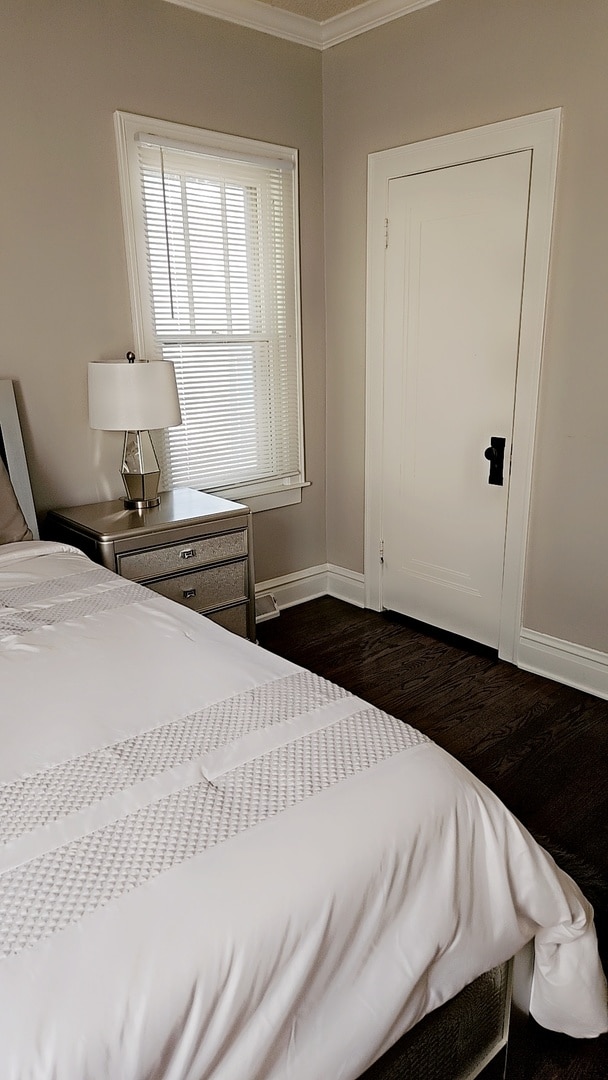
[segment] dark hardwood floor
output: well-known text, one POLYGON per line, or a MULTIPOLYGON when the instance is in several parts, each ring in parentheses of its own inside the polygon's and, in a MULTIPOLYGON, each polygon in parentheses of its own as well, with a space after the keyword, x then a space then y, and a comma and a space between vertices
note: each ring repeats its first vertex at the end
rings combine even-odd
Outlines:
MULTIPOLYGON (((608 702, 500 662, 493 651, 392 614, 363 611, 328 596, 283 611, 280 617, 257 625, 260 645, 326 677, 421 730, 456 757, 490 787, 575 880, 593 905, 604 966, 608 967, 608 702)), ((596 1040, 575 1040, 543 1031, 530 1019, 515 1033, 509 1063, 509 1080, 608 1080, 608 1035, 596 1040)))

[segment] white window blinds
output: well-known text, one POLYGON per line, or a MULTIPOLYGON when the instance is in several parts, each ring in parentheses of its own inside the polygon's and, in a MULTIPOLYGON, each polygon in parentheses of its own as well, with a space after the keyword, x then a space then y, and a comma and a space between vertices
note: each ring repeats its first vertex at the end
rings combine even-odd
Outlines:
POLYGON ((144 353, 172 361, 175 366, 183 419, 183 426, 163 432, 159 448, 165 487, 185 485, 234 493, 268 492, 303 482, 294 155, 260 154, 259 145, 243 148, 249 140, 227 140, 225 148, 204 145, 204 131, 198 146, 147 129, 160 123, 132 117, 131 137, 127 139, 129 195, 138 286, 136 292, 144 353))

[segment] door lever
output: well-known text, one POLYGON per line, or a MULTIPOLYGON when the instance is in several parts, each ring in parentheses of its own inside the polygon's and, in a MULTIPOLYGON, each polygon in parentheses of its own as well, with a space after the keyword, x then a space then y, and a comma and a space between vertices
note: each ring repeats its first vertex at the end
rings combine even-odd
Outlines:
POLYGON ((492 436, 490 441, 491 445, 485 449, 484 456, 490 463, 488 482, 490 484, 502 486, 504 481, 503 479, 504 457, 506 439, 502 437, 496 437, 492 436))

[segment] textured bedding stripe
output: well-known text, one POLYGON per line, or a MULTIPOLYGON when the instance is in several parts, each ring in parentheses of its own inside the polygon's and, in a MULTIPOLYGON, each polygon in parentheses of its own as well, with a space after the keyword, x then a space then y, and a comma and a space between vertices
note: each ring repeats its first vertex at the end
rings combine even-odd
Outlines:
MULTIPOLYGON (((395 754, 429 741, 424 735, 310 672, 298 671, 211 704, 185 716, 0 785, 0 957, 17 954, 175 866, 395 754)), ((127 583, 106 569, 97 569, 3 591, 0 595, 0 634, 12 636, 152 599, 153 594, 136 583, 127 583)))
POLYGON ((5 589, 0 592, 0 642, 38 630, 77 619, 86 618, 135 603, 150 602, 151 593, 141 585, 125 581, 106 569, 94 569, 85 572, 39 582, 34 585, 5 589))
MULTIPOLYGON (((14 955, 175 866, 295 805, 395 754, 429 741, 425 735, 371 706, 361 709, 359 699, 352 697, 353 713, 301 737, 285 724, 285 743, 210 781, 202 779, 72 840, 14 866, 0 875, 0 957, 14 955)), ((306 671, 229 698, 190 718, 109 748, 95 794, 90 786, 95 754, 50 769, 53 813, 59 812, 61 789, 68 806, 82 807, 127 783, 121 751, 129 744, 125 760, 133 762, 136 775, 163 770, 185 755, 199 756, 202 746, 218 740, 224 722, 233 732, 244 712, 250 725, 283 722, 286 711, 301 716, 303 702, 349 695, 306 671), (160 757, 154 735, 170 743, 167 759, 160 757), (209 713, 213 716, 208 735, 209 713)), ((3 806, 6 834, 14 836, 26 819, 31 827, 33 809, 26 790, 44 790, 47 772, 25 779, 22 797, 15 802, 12 816, 8 797, 3 806)))

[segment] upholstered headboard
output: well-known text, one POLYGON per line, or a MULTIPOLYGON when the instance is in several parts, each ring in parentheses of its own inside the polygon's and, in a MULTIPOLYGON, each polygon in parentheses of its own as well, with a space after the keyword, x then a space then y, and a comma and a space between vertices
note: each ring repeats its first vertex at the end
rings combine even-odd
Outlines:
POLYGON ((27 523, 35 539, 39 538, 38 528, 21 430, 12 380, 8 379, 0 379, 0 454, 9 474, 12 485, 27 523))

